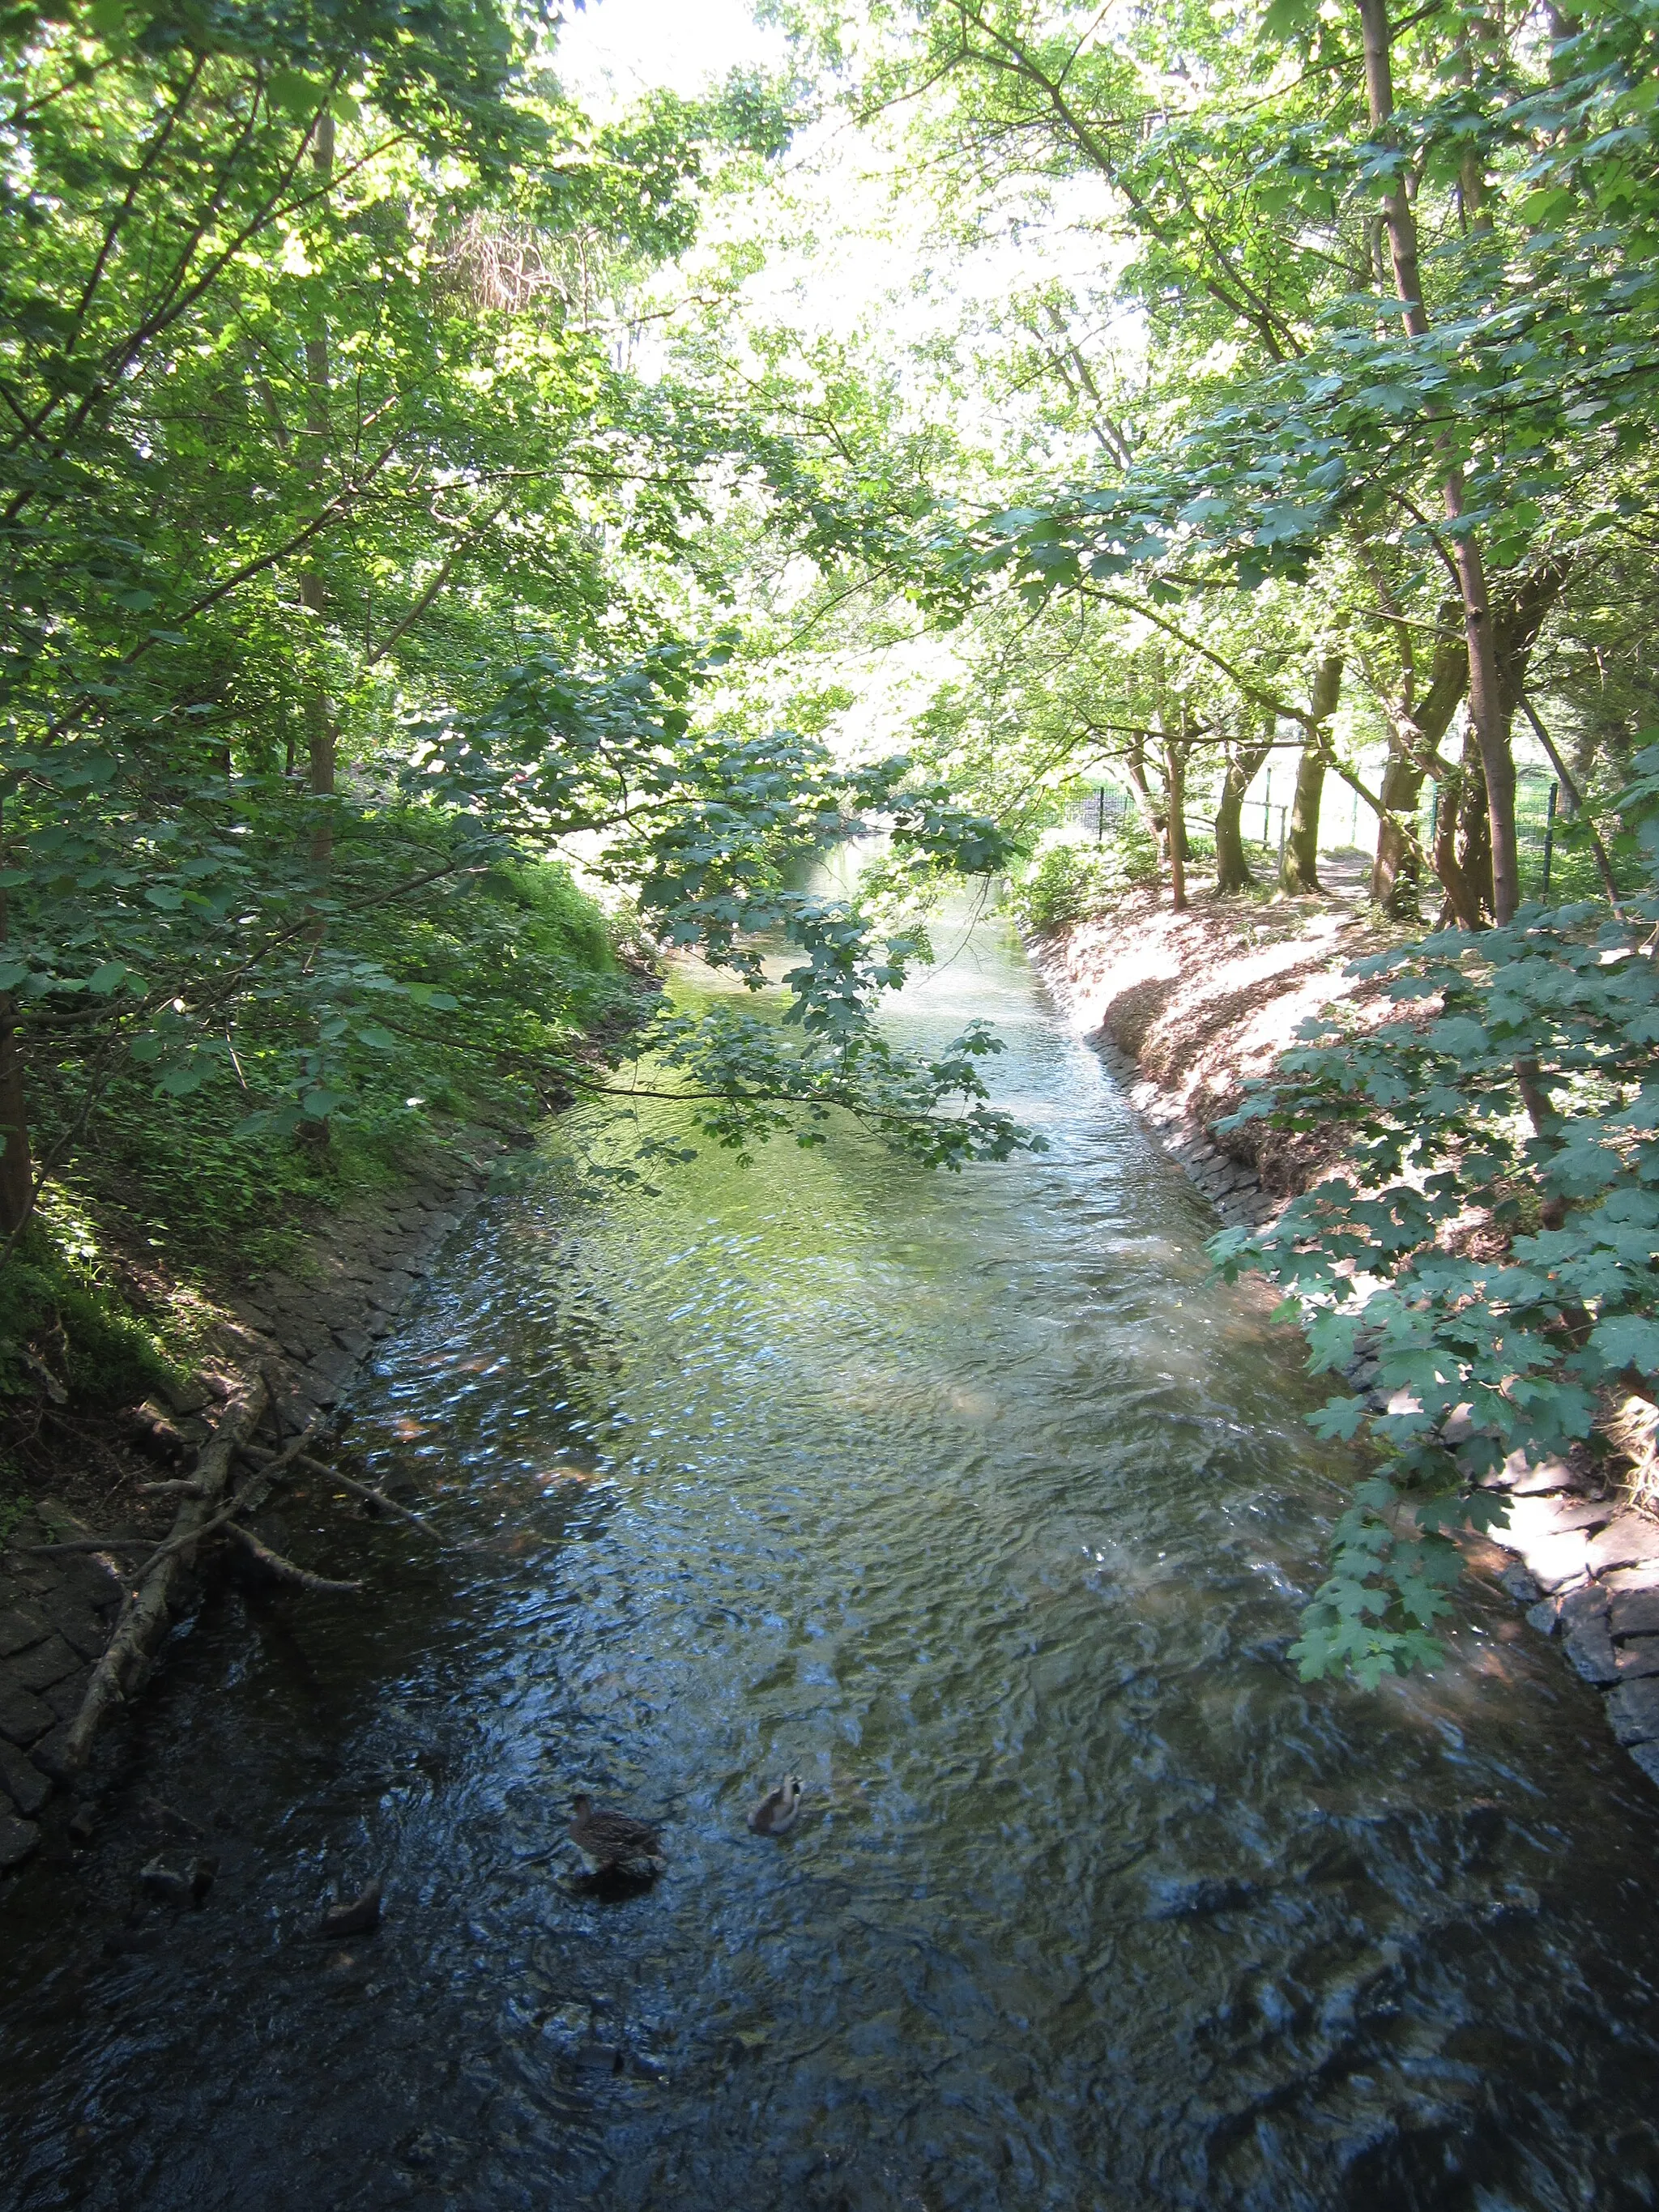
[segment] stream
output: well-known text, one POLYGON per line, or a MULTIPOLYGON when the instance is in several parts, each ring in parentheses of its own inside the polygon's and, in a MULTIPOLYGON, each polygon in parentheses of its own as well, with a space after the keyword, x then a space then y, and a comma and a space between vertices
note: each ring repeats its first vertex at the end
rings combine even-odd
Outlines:
POLYGON ((903 1042, 936 1046, 983 1014, 1008 1042, 994 1087, 1052 1146, 1006 1164, 935 1176, 841 1130, 820 1150, 775 1142, 750 1167, 707 1150, 654 1195, 579 1192, 556 1165, 488 1204, 453 1237, 428 1292, 357 1389, 352 1439, 378 1479, 414 1484, 450 1546, 300 1492, 282 1509, 284 1545, 324 1571, 366 1577, 362 1600, 220 1593, 175 1644, 134 1726, 139 1758, 85 1855, 40 1855, 0 1907, 0 2203, 9 2212, 305 2212, 390 2206, 744 2212, 787 2204, 869 2212, 1552 2212, 1659 2203, 1659 1799, 1607 1735, 1599 1700, 1488 1587, 1438 1672, 1371 1693, 1300 1681, 1286 1654, 1348 1471, 1302 1419, 1324 1395, 1261 1293, 1212 1280, 1202 1248, 1214 1219, 1042 996, 1010 931, 996 919, 940 932, 941 965, 906 990, 891 1019, 903 1042), (153 1836, 125 1814, 152 1793, 206 1833, 220 1873, 204 1909, 128 1920, 153 1836), (586 1883, 563 1836, 572 1793, 661 1820, 669 1869, 650 1888, 586 1883), (387 1899, 379 1933, 337 1944, 311 1940, 322 1904, 379 1875, 387 1899), (744 1811, 788 1770, 807 1790, 797 1829, 775 1842, 747 1832, 744 1811))

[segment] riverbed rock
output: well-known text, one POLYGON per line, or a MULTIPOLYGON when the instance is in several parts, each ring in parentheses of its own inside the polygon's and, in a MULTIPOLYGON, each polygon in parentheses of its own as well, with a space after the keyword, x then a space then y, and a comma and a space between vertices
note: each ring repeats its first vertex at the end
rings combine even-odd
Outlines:
POLYGON ((1609 1717, 1619 1741, 1626 1746, 1659 1742, 1659 1677, 1624 1683, 1613 1691, 1607 1702, 1609 1717))
POLYGON ((1216 1877, 1200 1878, 1162 1877, 1149 1883, 1148 1917, 1156 1921, 1194 1917, 1205 1917, 1237 1908, 1249 1903, 1258 1894, 1256 1886, 1248 1881, 1216 1877))
POLYGON ((40 1842, 40 1828, 34 1822, 7 1814, 0 1814, 0 1872, 7 1871, 21 1863, 31 1855, 40 1842))
POLYGON ((1584 1619, 1567 1633, 1565 1646, 1567 1656, 1583 1679, 1599 1686, 1608 1686, 1620 1679, 1620 1672, 1606 1613, 1597 1613, 1584 1619))
POLYGON ((1610 1598, 1610 1619, 1612 1632, 1615 1638, 1659 1637, 1659 1588, 1645 1590, 1616 1590, 1610 1598))
POLYGON ((1589 1548, 1589 1565, 1592 1572, 1659 1559, 1659 1522, 1634 1513, 1622 1513, 1595 1538, 1589 1548))

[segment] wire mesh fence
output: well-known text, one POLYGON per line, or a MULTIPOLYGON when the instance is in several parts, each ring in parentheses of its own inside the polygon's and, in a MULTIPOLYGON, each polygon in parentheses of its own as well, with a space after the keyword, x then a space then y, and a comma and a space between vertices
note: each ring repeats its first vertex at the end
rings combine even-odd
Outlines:
MULTIPOLYGON (((1591 891, 1587 866, 1575 848, 1565 850, 1562 834, 1569 820, 1558 781, 1547 770, 1527 763, 1516 764, 1516 826, 1523 896, 1577 896, 1577 877, 1586 875, 1585 891, 1591 891)), ((1242 827, 1248 844, 1277 866, 1282 860, 1289 825, 1294 778, 1281 769, 1277 778, 1282 795, 1276 797, 1272 769, 1243 805, 1242 827)), ((1321 810, 1321 851, 1356 850, 1369 857, 1376 850, 1377 820, 1370 806, 1350 787, 1328 778, 1321 810)), ((1086 842, 1106 842, 1118 823, 1138 811, 1133 792, 1103 781, 1082 794, 1072 805, 1071 820, 1086 842)), ((1416 832, 1425 850, 1432 847, 1437 824, 1439 786, 1426 781, 1417 811, 1416 832)), ((1213 805, 1207 814, 1190 799, 1185 814, 1188 846, 1204 849, 1213 838, 1213 805)), ((1366 779, 1375 789, 1381 766, 1366 779)))

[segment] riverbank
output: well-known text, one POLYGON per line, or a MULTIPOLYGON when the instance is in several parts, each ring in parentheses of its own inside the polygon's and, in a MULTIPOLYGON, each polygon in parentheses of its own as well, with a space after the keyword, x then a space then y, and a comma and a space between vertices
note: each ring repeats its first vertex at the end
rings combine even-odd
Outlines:
MULTIPOLYGON (((22 1864, 43 1841, 42 1817, 56 1791, 70 1790, 82 1802, 63 1819, 64 1841, 84 1844, 95 1825, 95 1791, 70 1754, 70 1735, 127 1601, 124 1541, 164 1545, 192 1468, 240 1385, 256 1376, 264 1383, 274 1437, 325 1431, 353 1375, 417 1293, 441 1244, 486 1188, 493 1165, 513 1146, 515 1133, 463 1127, 410 1158, 404 1176, 380 1189, 358 1192, 290 1241, 289 1257, 243 1281, 171 1279, 111 1221, 99 1223, 101 1263, 119 1278, 127 1304, 175 1340, 186 1314, 191 1364, 169 1363, 141 1403, 100 1413, 44 1394, 33 1460, 12 1463, 14 1484, 0 1547, 0 1874, 22 1864)), ((347 1511, 366 1510, 347 1477, 336 1488, 347 1511)), ((201 1576, 185 1581, 186 1606, 200 1593, 201 1576)), ((145 1662, 125 1685, 129 1695, 150 1669, 145 1662)))
MULTIPOLYGON (((1128 895, 1115 912, 1033 939, 1028 949, 1046 985, 1073 1027, 1102 1056, 1150 1127, 1228 1224, 1265 1224, 1340 1158, 1340 1132, 1285 1133, 1259 1123, 1221 1133, 1213 1125, 1237 1109, 1249 1083, 1266 1078, 1303 1023, 1337 1006, 1356 1027, 1399 1014, 1375 981, 1346 973, 1350 963, 1401 940, 1403 932, 1336 899, 1282 901, 1267 908, 1201 895, 1179 915, 1145 890, 1128 895)), ((1599 1459, 1582 1449, 1532 1465, 1517 1454, 1488 1484, 1513 1498, 1508 1525, 1468 1544, 1471 1570, 1502 1587, 1541 1635, 1559 1638, 1577 1674, 1604 1695, 1607 1723, 1648 1778, 1659 1786, 1659 1484, 1652 1425, 1626 1412, 1613 1456, 1599 1459)), ((1362 1368, 1349 1378, 1362 1391, 1370 1378, 1362 1368)))
POLYGON ((1267 1078, 1303 1023, 1338 1005, 1359 1025, 1398 1012, 1376 984, 1345 973, 1349 963, 1403 940, 1404 930, 1340 896, 1254 902, 1200 891, 1185 912, 1176 914, 1153 889, 1130 890, 1111 913, 1029 939, 1028 950, 1046 986, 1076 1032, 1095 1047, 1170 1153, 1230 1222, 1261 1223, 1317 1178, 1339 1152, 1334 1132, 1289 1133, 1259 1124, 1221 1133, 1214 1126, 1239 1106, 1250 1083, 1267 1078))

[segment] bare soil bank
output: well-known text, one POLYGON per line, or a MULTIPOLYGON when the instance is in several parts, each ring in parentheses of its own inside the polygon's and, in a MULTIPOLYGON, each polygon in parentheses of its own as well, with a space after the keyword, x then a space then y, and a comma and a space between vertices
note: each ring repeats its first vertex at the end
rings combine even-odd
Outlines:
POLYGON ((1402 932, 1334 897, 1277 901, 1268 905, 1202 892, 1179 915, 1154 890, 1132 892, 1112 914, 1034 939, 1029 949, 1047 986, 1079 1033, 1098 1048, 1173 1152, 1229 1219, 1261 1220, 1310 1183, 1340 1152, 1340 1133, 1294 1133, 1257 1125, 1216 1134, 1213 1125, 1237 1108, 1249 1083, 1267 1076, 1303 1024, 1339 1004, 1356 1023, 1379 1022, 1399 1012, 1375 984, 1345 974, 1348 963, 1401 940, 1402 932))

